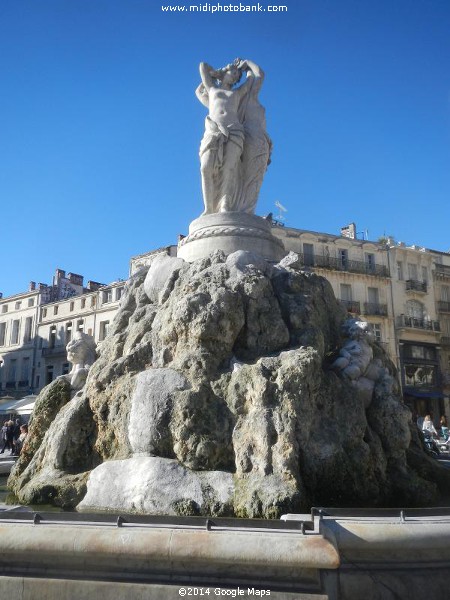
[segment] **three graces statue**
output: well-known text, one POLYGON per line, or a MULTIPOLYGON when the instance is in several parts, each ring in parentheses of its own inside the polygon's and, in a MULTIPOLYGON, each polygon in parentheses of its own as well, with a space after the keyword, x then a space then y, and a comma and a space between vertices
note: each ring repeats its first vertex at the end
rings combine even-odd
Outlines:
POLYGON ((232 63, 216 70, 206 63, 200 63, 201 82, 196 91, 197 97, 209 111, 205 121, 205 130, 200 149, 202 189, 205 208, 203 215, 221 212, 243 212, 253 214, 264 175, 270 160, 272 144, 266 131, 265 110, 258 98, 264 77, 262 69, 252 61, 237 59, 232 63), (235 87, 245 71, 247 80, 239 87, 235 87))

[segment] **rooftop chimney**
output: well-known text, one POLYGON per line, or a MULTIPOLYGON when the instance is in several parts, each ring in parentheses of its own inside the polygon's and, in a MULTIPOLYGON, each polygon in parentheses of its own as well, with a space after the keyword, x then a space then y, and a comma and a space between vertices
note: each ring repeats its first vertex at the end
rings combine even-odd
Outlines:
POLYGON ((83 286, 83 281, 84 277, 81 275, 73 273, 68 273, 67 277, 71 283, 75 284, 76 285, 83 286))
POLYGON ((101 283, 89 280, 87 283, 87 289, 90 291, 95 291, 99 289, 100 287, 104 287, 106 284, 101 283))
POLYGON ((356 239, 356 224, 354 223, 350 223, 349 225, 342 227, 340 231, 341 235, 341 236, 346 237, 352 239, 356 239))

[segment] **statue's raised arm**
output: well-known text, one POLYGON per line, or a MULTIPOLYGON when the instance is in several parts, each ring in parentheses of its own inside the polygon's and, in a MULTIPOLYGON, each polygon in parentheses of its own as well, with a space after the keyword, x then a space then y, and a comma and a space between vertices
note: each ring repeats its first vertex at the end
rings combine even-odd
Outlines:
POLYGON ((199 67, 201 79, 203 86, 209 93, 209 89, 214 86, 214 78, 217 78, 218 73, 211 67, 208 63, 202 62, 199 67))
POLYGON ((238 68, 242 71, 247 72, 247 78, 252 77, 254 78, 256 83, 261 87, 265 75, 263 69, 256 64, 252 61, 248 59, 244 60, 239 59, 238 68))

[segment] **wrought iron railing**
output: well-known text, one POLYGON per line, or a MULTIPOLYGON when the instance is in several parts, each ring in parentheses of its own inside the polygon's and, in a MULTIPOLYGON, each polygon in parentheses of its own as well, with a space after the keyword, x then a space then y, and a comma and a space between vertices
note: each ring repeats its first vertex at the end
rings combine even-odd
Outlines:
POLYGON ((438 301, 437 303, 437 307, 439 312, 450 312, 450 302, 446 301, 438 301))
POLYGON ((50 348, 51 347, 43 348, 42 351, 42 356, 45 357, 54 357, 61 356, 66 354, 66 350, 65 346, 57 346, 50 348))
POLYGON ((397 327, 404 328, 404 327, 409 328, 419 329, 440 332, 440 325, 438 321, 434 321, 429 319, 418 318, 405 315, 398 316, 396 321, 397 327))
POLYGON ((348 312, 358 314, 360 314, 361 311, 360 306, 360 302, 358 301, 339 299, 340 303, 344 305, 348 312))
POLYGON ((435 264, 435 268, 433 272, 435 276, 435 277, 444 278, 450 278, 450 266, 442 264, 435 264))
POLYGON ((365 262, 325 256, 297 253, 301 264, 305 266, 333 270, 344 271, 381 277, 390 277, 389 272, 386 266, 382 265, 372 264, 365 262))
POLYGON ((370 315, 387 316, 388 312, 387 306, 386 304, 374 303, 365 302, 364 305, 364 314, 366 315, 370 315))
POLYGON ((405 287, 406 291, 411 291, 427 293, 427 282, 425 281, 419 281, 410 279, 405 281, 405 287))

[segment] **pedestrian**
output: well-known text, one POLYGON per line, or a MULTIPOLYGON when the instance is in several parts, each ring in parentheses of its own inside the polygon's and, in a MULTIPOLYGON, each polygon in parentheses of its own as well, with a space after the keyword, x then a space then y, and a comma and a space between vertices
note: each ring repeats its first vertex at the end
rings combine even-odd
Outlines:
POLYGON ((426 415, 423 422, 422 429, 423 432, 427 432, 431 434, 432 436, 437 438, 438 436, 430 415, 426 415))
POLYGON ((14 447, 13 445, 14 441, 14 422, 11 420, 5 422, 4 426, 2 428, 2 436, 4 427, 6 427, 5 436, 2 449, 0 452, 1 453, 5 452, 5 448, 9 449, 12 455, 14 447))
POLYGON ((18 438, 14 443, 14 454, 15 456, 19 456, 24 446, 28 433, 28 426, 25 424, 20 426, 20 434, 18 438))
POLYGON ((1 440, 2 448, 0 452, 0 453, 4 453, 5 448, 7 444, 7 437, 8 421, 5 421, 1 429, 1 440))
POLYGON ((441 435, 444 439, 446 442, 449 438, 449 429, 446 416, 442 415, 440 418, 440 431, 441 435))
POLYGON ((17 418, 13 424, 14 429, 13 430, 13 437, 14 443, 19 437, 21 432, 20 429, 20 419, 17 418))

